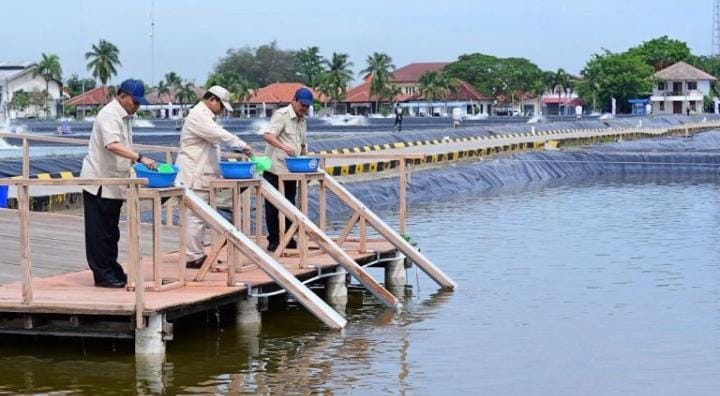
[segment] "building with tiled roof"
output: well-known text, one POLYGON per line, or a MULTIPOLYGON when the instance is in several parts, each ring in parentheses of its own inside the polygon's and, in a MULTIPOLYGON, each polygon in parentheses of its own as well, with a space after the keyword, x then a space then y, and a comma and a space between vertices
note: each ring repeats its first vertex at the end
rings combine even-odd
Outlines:
POLYGON ((86 110, 107 104, 112 97, 110 94, 110 88, 106 86, 98 86, 86 92, 71 98, 65 101, 65 106, 74 106, 80 109, 84 109, 86 110))
MULTIPOLYGON (((421 94, 419 90, 419 81, 422 75, 430 71, 440 71, 449 63, 445 62, 421 62, 419 63, 412 63, 395 70, 392 74, 391 83, 401 90, 390 102, 386 99, 380 104, 380 108, 389 111, 393 103, 398 103, 411 115, 446 115, 451 108, 458 107, 465 113, 472 114, 489 114, 491 110, 493 99, 480 93, 466 81, 458 81, 455 92, 450 92, 445 98, 429 103, 421 94)), ((370 81, 369 79, 354 87, 350 88, 347 92, 345 102, 350 113, 355 114, 366 114, 378 112, 375 96, 370 96, 370 81)))
POLYGON ((248 109, 248 114, 264 117, 270 117, 273 111, 277 109, 288 105, 293 101, 295 92, 301 88, 307 88, 311 90, 315 99, 321 102, 325 101, 322 95, 318 95, 314 90, 300 83, 290 82, 277 82, 253 91, 251 96, 246 102, 248 109))
POLYGON ((711 95, 711 83, 717 78, 684 62, 679 62, 655 73, 654 77, 657 82, 653 90, 650 100, 654 114, 686 114, 703 111, 703 97, 711 95))
MULTIPOLYGON (((171 88, 169 93, 159 95, 155 89, 145 96, 151 105, 142 106, 141 110, 149 111, 153 113, 153 117, 160 118, 171 118, 181 116, 181 112, 185 109, 194 105, 202 98, 206 91, 202 86, 195 86, 193 89, 197 98, 190 103, 180 103, 177 99, 177 90, 171 88)), ((108 103, 114 96, 116 87, 108 86, 99 86, 65 101, 65 106, 72 106, 76 107, 76 113, 84 115, 108 103)))

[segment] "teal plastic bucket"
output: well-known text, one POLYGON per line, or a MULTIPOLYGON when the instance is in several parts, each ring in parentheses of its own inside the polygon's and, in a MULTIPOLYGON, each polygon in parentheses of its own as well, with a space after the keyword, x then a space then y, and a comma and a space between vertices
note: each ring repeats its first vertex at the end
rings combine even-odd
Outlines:
POLYGON ((0 185, 0 208, 7 208, 8 188, 8 186, 4 185, 0 185))

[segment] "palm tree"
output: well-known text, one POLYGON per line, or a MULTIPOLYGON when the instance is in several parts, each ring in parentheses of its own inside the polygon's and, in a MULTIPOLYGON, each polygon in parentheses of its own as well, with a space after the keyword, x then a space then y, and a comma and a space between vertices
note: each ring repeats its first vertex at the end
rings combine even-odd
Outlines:
POLYGON ((419 90, 428 102, 428 107, 431 117, 433 113, 430 103, 438 99, 445 98, 450 93, 456 91, 456 81, 443 72, 441 71, 431 70, 422 75, 419 80, 419 90))
POLYGON ((173 72, 170 72, 165 74, 165 80, 168 86, 177 90, 179 90, 183 84, 183 80, 177 73, 173 72))
POLYGON ((376 96, 376 111, 378 111, 380 101, 386 92, 386 88, 390 83, 392 76, 391 70, 395 70, 395 67, 390 56, 384 53, 375 52, 366 59, 367 67, 359 72, 364 80, 371 79, 370 88, 369 90, 370 96, 376 96))
POLYGON ((250 98, 251 92, 248 81, 238 77, 228 83, 227 88, 231 93, 231 100, 236 103, 241 103, 243 108, 242 114, 245 115, 246 106, 245 102, 250 98))
MULTIPOLYGON (((46 82, 46 91, 49 97, 49 81, 52 79, 61 80, 62 68, 60 64, 58 55, 52 54, 47 55, 42 52, 42 60, 38 63, 36 68, 33 72, 33 76, 42 75, 46 82)), ((48 111, 47 102, 45 108, 46 114, 48 111)))
POLYGON ((571 76, 562 68, 559 68, 553 75, 552 79, 551 88, 553 93, 557 93, 558 97, 558 115, 560 115, 560 106, 561 96, 563 93, 567 93, 567 90, 570 86, 570 80, 571 76))
POLYGON ((169 85, 164 82, 166 81, 160 80, 156 88, 157 92, 158 98, 161 102, 163 97, 163 96, 168 97, 169 97, 170 93, 171 93, 169 85))
POLYGON ((176 100, 180 102, 183 113, 184 113, 184 103, 194 103, 197 99, 197 95, 194 89, 194 84, 190 81, 183 84, 182 82, 176 94, 176 100))
POLYGON ((86 53, 85 58, 89 61, 87 64, 87 69, 92 72, 93 77, 99 80, 104 87, 112 77, 117 74, 116 66, 121 66, 121 62, 119 60, 119 50, 115 45, 105 40, 101 39, 97 45, 93 43, 92 51, 86 53))
MULTIPOLYGON (((327 71, 323 71, 315 77, 315 81, 314 88, 316 92, 322 95, 326 98, 331 98, 333 94, 333 88, 332 83, 327 71)), ((324 101, 324 107, 327 108, 327 100, 324 101)))
POLYGON ((347 90, 347 86, 352 78, 352 73, 351 68, 354 64, 349 61, 349 55, 344 53, 333 53, 332 57, 330 61, 325 60, 324 62, 327 70, 324 74, 325 83, 328 87, 330 92, 330 98, 333 103, 333 113, 334 113, 337 102, 344 99, 347 90))

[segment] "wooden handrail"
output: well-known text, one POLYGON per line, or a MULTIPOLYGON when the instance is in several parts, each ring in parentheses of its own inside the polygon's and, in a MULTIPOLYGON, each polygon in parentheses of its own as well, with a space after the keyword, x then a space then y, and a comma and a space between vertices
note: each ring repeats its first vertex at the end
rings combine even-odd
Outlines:
MULTIPOLYGON (((84 139, 37 135, 31 134, 6 132, 0 131, 0 138, 9 138, 33 141, 55 143, 62 143, 72 145, 80 145, 84 146, 88 145, 88 140, 84 139)), ((137 144, 133 143, 133 148, 149 151, 172 153, 176 153, 180 151, 177 147, 142 144, 137 144)), ((243 154, 232 152, 228 152, 222 151, 221 156, 229 158, 246 158, 243 154)), ((168 161, 166 156, 166 161, 168 161)))
POLYGON ((142 186, 147 185, 147 179, 141 178, 107 178, 87 179, 83 178, 63 179, 41 179, 19 178, 2 178, 0 181, 0 185, 5 185, 52 186, 76 186, 99 185, 124 185, 129 186, 133 185, 142 186))

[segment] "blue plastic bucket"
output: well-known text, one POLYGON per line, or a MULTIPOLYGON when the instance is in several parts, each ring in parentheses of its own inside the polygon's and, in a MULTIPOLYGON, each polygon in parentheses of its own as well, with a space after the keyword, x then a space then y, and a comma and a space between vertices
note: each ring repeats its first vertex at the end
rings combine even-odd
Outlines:
POLYGON ((298 157, 288 157, 285 159, 287 167, 290 172, 297 173, 301 173, 316 172, 320 162, 320 158, 314 157, 296 156, 298 157))
POLYGON ((141 163, 139 163, 134 165, 135 172, 137 177, 148 179, 147 187, 154 188, 170 187, 174 184, 179 168, 173 165, 171 165, 175 172, 159 172, 151 170, 141 163))
POLYGON ((249 179, 253 177, 256 169, 256 165, 254 162, 236 161, 220 161, 219 164, 220 171, 223 178, 228 179, 249 179))
POLYGON ((8 186, 4 185, 0 185, 0 208, 7 208, 8 188, 8 186))

